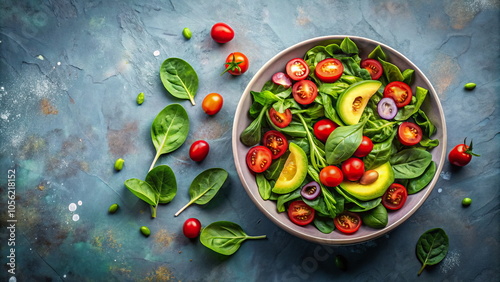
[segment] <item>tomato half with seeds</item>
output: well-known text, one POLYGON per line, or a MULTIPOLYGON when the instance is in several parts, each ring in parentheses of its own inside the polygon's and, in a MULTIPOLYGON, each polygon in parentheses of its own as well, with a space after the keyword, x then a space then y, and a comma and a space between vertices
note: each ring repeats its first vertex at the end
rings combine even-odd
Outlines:
POLYGON ((297 81, 302 80, 308 77, 310 71, 309 67, 305 61, 303 59, 299 58, 294 58, 287 63, 286 68, 286 72, 291 79, 297 81))
POLYGON ((413 94, 411 89, 409 85, 403 82, 399 81, 394 81, 390 83, 384 88, 383 96, 392 98, 395 102, 397 107, 401 108, 407 105, 411 102, 413 94))
POLYGON ((270 149, 264 146, 258 145, 250 148, 246 156, 246 162, 249 169, 256 173, 261 173, 268 169, 272 162, 272 154, 270 149))
POLYGON ((392 210, 397 210, 401 208, 405 203, 407 199, 408 195, 406 187, 398 183, 394 183, 392 184, 391 184, 382 197, 382 203, 387 209, 392 210))
POLYGON ((322 119, 316 122, 313 127, 314 134, 316 138, 325 143, 329 136, 338 126, 336 123, 331 120, 327 118, 326 119, 322 119))
POLYGON ((296 102, 303 105, 307 105, 312 103, 314 101, 318 94, 318 89, 315 83, 309 80, 302 80, 297 82, 293 85, 292 92, 293 96, 296 102))
POLYGON ((315 72, 316 77, 323 82, 328 83, 332 83, 336 81, 340 78, 343 73, 344 69, 342 62, 340 60, 333 58, 328 58, 321 61, 316 65, 315 72))
POLYGON ((421 141, 422 137, 422 130, 419 125, 416 124, 412 122, 404 122, 399 125, 398 132, 398 139, 403 145, 408 146, 412 146, 417 144, 421 141))
POLYGON ((263 145, 270 149, 272 154, 272 159, 276 159, 283 155, 287 150, 288 148, 288 143, 287 139, 281 132, 274 130, 270 130, 265 133, 263 139, 263 145))
POLYGON ((360 66, 365 69, 370 73, 371 77, 373 80, 377 80, 381 77, 383 73, 383 69, 382 65, 378 60, 369 58, 361 61, 360 66))
POLYGON ((287 126, 291 123, 292 119, 292 114, 290 109, 286 109, 283 113, 276 111, 272 106, 269 110, 269 116, 271 120, 274 125, 280 128, 283 128, 287 126))
POLYGON ((315 215, 315 211, 312 207, 308 206, 305 202, 301 200, 296 200, 298 201, 294 201, 289 205, 288 210, 288 215, 291 221, 296 224, 299 225, 303 226, 311 223, 314 219, 315 215))
POLYGON ((362 222, 361 218, 358 214, 351 212, 345 211, 335 217, 334 220, 334 224, 337 229, 343 233, 347 234, 351 234, 357 232, 361 226, 362 222))

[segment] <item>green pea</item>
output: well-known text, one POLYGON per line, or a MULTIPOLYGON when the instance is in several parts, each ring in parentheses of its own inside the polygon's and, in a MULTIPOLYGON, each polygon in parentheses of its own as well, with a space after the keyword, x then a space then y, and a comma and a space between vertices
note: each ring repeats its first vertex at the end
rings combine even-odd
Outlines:
POLYGON ((185 38, 189 40, 192 36, 192 33, 189 28, 187 28, 187 27, 183 29, 182 34, 185 38))
POLYGON ((471 205, 472 201, 472 199, 470 198, 464 198, 462 201, 462 205, 466 207, 470 205, 471 205))
POLYGON ((119 205, 115 203, 116 204, 113 204, 109 207, 108 212, 113 214, 114 213, 118 210, 119 206, 119 205))
POLYGON ((345 271, 347 268, 347 262, 345 258, 341 255, 337 255, 335 258, 335 263, 338 269, 345 271))
POLYGON ((144 100, 145 96, 144 98, 144 93, 142 92, 138 94, 136 100, 137 104, 139 105, 143 104, 144 100))
POLYGON ((468 90, 473 90, 476 86, 476 84, 474 83, 466 83, 464 86, 465 89, 468 90))
POLYGON ((124 159, 120 158, 116 160, 114 166, 115 170, 119 171, 123 169, 124 163, 125 162, 124 159))
POLYGON ((140 231, 143 235, 147 237, 150 236, 151 232, 149 228, 145 226, 141 226, 143 227, 140 227, 140 231))

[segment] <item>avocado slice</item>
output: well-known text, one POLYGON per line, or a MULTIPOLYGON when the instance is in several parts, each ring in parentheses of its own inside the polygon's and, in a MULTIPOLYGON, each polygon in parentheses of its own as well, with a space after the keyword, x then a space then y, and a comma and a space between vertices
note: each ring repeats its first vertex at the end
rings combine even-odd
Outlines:
POLYGON ((290 143, 289 146, 290 153, 286 160, 283 168, 272 190, 272 192, 279 194, 285 194, 293 191, 299 187, 303 182, 306 177, 307 173, 308 165, 308 160, 306 155, 302 148, 294 143, 290 143))
POLYGON ((364 80, 363 81, 357 82, 353 84, 342 93, 337 100, 336 109, 340 117, 346 125, 353 125, 358 123, 365 108, 369 100, 378 90, 382 84, 379 80, 364 80))
POLYGON ((358 182, 345 181, 340 184, 340 187, 351 195, 355 197, 360 200, 365 201, 371 200, 379 197, 383 195, 387 189, 394 181, 394 173, 392 168, 389 162, 387 162, 374 169, 374 170, 378 172, 379 176, 377 180, 371 184, 363 185, 358 182))

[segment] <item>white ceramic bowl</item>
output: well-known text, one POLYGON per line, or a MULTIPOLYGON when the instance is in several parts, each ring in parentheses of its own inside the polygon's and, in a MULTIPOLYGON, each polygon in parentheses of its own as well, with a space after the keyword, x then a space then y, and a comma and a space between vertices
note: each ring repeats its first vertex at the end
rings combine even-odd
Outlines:
POLYGON ((317 243, 333 245, 340 245, 360 243, 376 238, 394 229, 410 217, 424 202, 430 194, 438 179, 445 160, 446 148, 446 126, 443 111, 438 97, 432 85, 423 73, 413 63, 400 53, 392 48, 376 41, 356 36, 339 35, 314 38, 301 42, 282 51, 267 62, 254 76, 246 88, 238 104, 233 125, 232 144, 234 159, 237 172, 244 188, 255 205, 271 220, 282 229, 298 237, 317 243), (439 139, 440 145, 431 151, 433 158, 437 165, 436 174, 428 186, 418 193, 409 196, 403 208, 394 212, 389 212, 389 221, 386 227, 382 229, 375 229, 364 226, 354 234, 346 235, 336 231, 329 234, 322 233, 311 224, 304 227, 296 225, 290 221, 286 213, 277 213, 275 201, 264 201, 259 194, 254 175, 247 167, 245 158, 249 148, 240 142, 240 134, 251 122, 248 116, 248 110, 252 103, 251 91, 260 91, 265 82, 269 81, 274 73, 284 70, 286 64, 289 60, 297 57, 303 58, 306 51, 317 45, 326 45, 330 43, 339 43, 347 36, 356 43, 360 51, 361 58, 365 58, 378 44, 382 47, 387 56, 388 61, 396 65, 403 70, 409 68, 415 70, 413 87, 418 86, 423 87, 429 90, 429 94, 422 106, 422 108, 437 128, 437 132, 432 139, 439 139))

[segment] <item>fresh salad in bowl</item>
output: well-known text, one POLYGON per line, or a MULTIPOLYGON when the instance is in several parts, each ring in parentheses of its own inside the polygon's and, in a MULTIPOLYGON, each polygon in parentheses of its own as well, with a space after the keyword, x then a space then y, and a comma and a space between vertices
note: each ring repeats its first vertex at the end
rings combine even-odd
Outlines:
POLYGON ((344 234, 353 234, 363 225, 380 230, 387 225, 389 213, 402 209, 409 195, 417 193, 426 187, 434 177, 437 167, 430 151, 439 145, 439 139, 432 139, 437 129, 422 107, 429 93, 428 89, 413 85, 414 70, 400 68, 389 61, 381 46, 377 46, 363 59, 355 42, 346 36, 341 42, 327 45, 318 45, 308 50, 303 57, 290 60, 266 82, 260 91, 251 91, 252 103, 248 113, 252 121, 240 134, 239 139, 248 149, 245 162, 254 175, 260 197, 264 200, 275 201, 277 212, 287 214, 291 222, 299 226, 313 225, 322 233, 340 232, 344 234))

